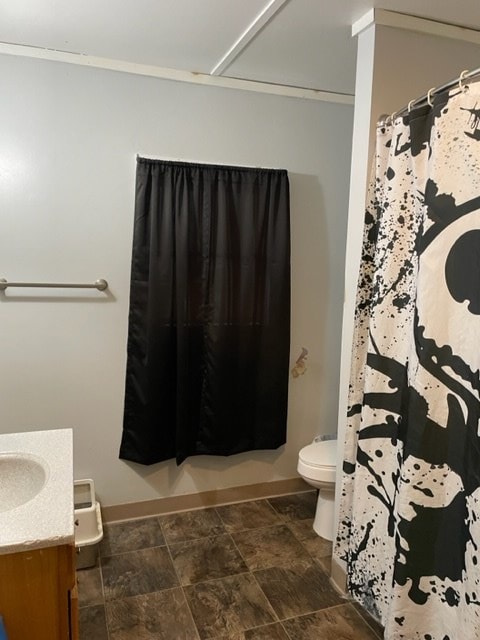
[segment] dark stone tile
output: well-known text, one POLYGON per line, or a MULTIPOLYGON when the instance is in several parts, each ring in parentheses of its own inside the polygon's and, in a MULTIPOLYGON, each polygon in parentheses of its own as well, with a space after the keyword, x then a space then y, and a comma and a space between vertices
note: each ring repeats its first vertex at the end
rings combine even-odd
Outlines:
POLYGON ((309 491, 301 493, 271 498, 268 500, 271 505, 284 521, 312 519, 315 515, 317 499, 317 491, 309 491))
POLYGON ((245 640, 291 640, 280 623, 275 623, 273 624, 245 631, 245 640))
POLYGON ((282 567, 275 567, 254 572, 257 581, 280 619, 289 618, 340 604, 344 602, 331 585, 327 576, 314 561, 309 560, 282 567))
POLYGON ((238 531, 272 525, 281 523, 279 517, 274 510, 266 500, 261 500, 222 506, 215 508, 228 532, 238 531))
POLYGON ((311 560, 309 555, 286 525, 267 527, 230 534, 247 564, 250 570, 260 569, 288 564, 300 560, 311 560))
POLYGON ((104 606, 92 606, 81 608, 79 612, 79 640, 108 640, 108 636, 106 624, 105 611, 104 606))
POLYGON ((210 638, 207 640, 291 640, 283 628, 281 623, 274 623, 267 625, 253 628, 245 631, 245 632, 231 633, 227 635, 215 636, 214 638, 210 638))
POLYGON ((155 547, 153 548, 130 552, 103 558, 101 562, 105 599, 110 600, 149 593, 178 586, 178 581, 167 547, 155 547))
POLYGON ((244 632, 231 632, 227 635, 215 636, 214 638, 210 638, 207 640, 291 640, 283 628, 281 623, 274 623, 268 625, 257 627, 247 630, 244 632))
POLYGON ((245 636, 244 632, 231 632, 227 635, 224 635, 212 637, 209 637, 208 640, 245 640, 245 636))
POLYGON ((182 585, 194 584, 198 582, 232 575, 247 572, 248 568, 237 549, 231 537, 227 534, 215 536, 170 545, 170 551, 176 571, 182 585))
POLYGON ((329 576, 331 576, 332 562, 332 556, 329 556, 325 557, 317 558, 316 561, 318 564, 322 569, 329 576))
POLYGON ((384 629, 383 625, 370 615, 360 604, 356 602, 352 602, 352 606, 354 607, 356 611, 375 632, 379 638, 383 638, 384 633, 384 629))
POLYGON ((168 590, 116 601, 106 605, 106 609, 110 640, 198 640, 198 635, 187 603, 182 588, 175 588, 168 590))
POLYGON ((184 588, 198 631, 202 640, 213 638, 233 638, 246 629, 263 625, 275 621, 273 612, 265 597, 254 578, 251 574, 243 574, 201 583, 184 588))
POLYGON ((379 640, 374 633, 349 604, 331 609, 321 611, 284 621, 283 624, 290 637, 296 640, 335 640, 379 640))
POLYGON ((296 520, 288 523, 289 528, 306 549, 309 554, 314 558, 323 558, 332 555, 332 542, 320 537, 313 529, 313 519, 306 519, 304 520, 296 520))
POLYGON ((81 570, 77 572, 77 581, 79 601, 79 606, 82 607, 94 605, 100 605, 104 604, 104 600, 100 568, 96 567, 94 568, 81 570))
POLYGON ((184 542, 190 540, 225 533, 225 529, 215 509, 203 509, 172 514, 161 517, 160 520, 165 537, 168 543, 184 542))
POLYGON ((100 552, 102 556, 109 556, 130 551, 165 545, 165 541, 157 518, 147 518, 149 519, 135 520, 118 523, 108 524, 104 526, 104 537, 100 545, 100 552))

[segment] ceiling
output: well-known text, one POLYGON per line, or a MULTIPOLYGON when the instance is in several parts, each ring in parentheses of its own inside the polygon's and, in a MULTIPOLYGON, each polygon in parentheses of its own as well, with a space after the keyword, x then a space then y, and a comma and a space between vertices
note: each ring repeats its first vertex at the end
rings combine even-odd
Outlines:
POLYGON ((373 7, 414 15, 480 30, 480 0, 345 0, 3 0, 0 4, 0 42, 27 45, 181 70, 210 74, 241 36, 244 36, 237 56, 232 55, 220 75, 232 77, 350 94, 354 93, 355 60, 356 42, 351 36, 351 25, 373 7))

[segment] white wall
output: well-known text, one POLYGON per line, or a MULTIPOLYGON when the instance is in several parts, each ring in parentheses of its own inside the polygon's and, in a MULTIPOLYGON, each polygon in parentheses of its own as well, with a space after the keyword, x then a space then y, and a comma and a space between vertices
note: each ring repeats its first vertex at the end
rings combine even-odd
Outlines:
POLYGON ((0 432, 72 427, 74 431, 75 478, 92 477, 104 506, 296 476, 297 451, 317 433, 332 433, 336 428, 343 279, 352 117, 352 107, 184 84, 50 62, 1 56, 2 99, 0 103, 0 277, 16 280, 89 282, 101 277, 108 279, 111 293, 10 289, 0 300, 0 329, 2 340, 0 363, 0 432), (135 169, 135 154, 162 158, 284 168, 289 170, 291 185, 292 242, 292 362, 304 346, 309 349, 307 374, 291 380, 287 445, 276 452, 250 452, 227 458, 193 457, 178 469, 171 460, 148 468, 117 460, 122 424, 135 169))

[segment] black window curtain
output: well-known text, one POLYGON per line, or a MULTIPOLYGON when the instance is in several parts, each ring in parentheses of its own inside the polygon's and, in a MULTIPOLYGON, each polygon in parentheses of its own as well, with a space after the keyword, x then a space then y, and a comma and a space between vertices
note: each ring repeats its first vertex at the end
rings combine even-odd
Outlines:
POLYGON ((178 465, 189 456, 202 454, 229 455, 249 450, 277 448, 286 442, 290 329, 290 236, 288 175, 286 171, 170 162, 137 158, 135 214, 131 281, 124 422, 120 458, 148 465, 174 457, 178 465))

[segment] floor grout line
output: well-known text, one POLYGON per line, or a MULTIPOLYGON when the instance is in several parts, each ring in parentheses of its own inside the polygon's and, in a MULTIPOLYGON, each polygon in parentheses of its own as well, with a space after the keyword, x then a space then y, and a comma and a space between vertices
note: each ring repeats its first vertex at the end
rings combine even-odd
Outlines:
POLYGON ((165 535, 165 532, 162 525, 160 521, 159 522, 160 527, 164 537, 169 555, 171 561, 181 589, 185 601, 191 617, 192 622, 194 626, 197 636, 197 640, 201 640, 201 636, 188 598, 185 589, 178 572, 171 552, 170 546, 165 535))
POLYGON ((262 594, 263 594, 271 609, 274 615, 274 619, 276 622, 280 622, 280 619, 270 600, 267 595, 262 588, 255 575, 252 570, 252 572, 251 573, 262 594))
POLYGON ((166 544, 160 545, 155 544, 155 545, 143 547, 138 549, 133 549, 128 551, 124 551, 117 553, 109 555, 101 556, 100 557, 104 560, 111 558, 116 558, 123 555, 146 551, 153 549, 163 548, 169 545, 166 544))
POLYGON ((352 608, 355 612, 372 631, 376 637, 380 640, 382 640, 382 637, 378 635, 377 631, 370 625, 367 619, 362 616, 362 615, 352 603, 357 601, 350 601, 349 604, 351 604, 352 608))

